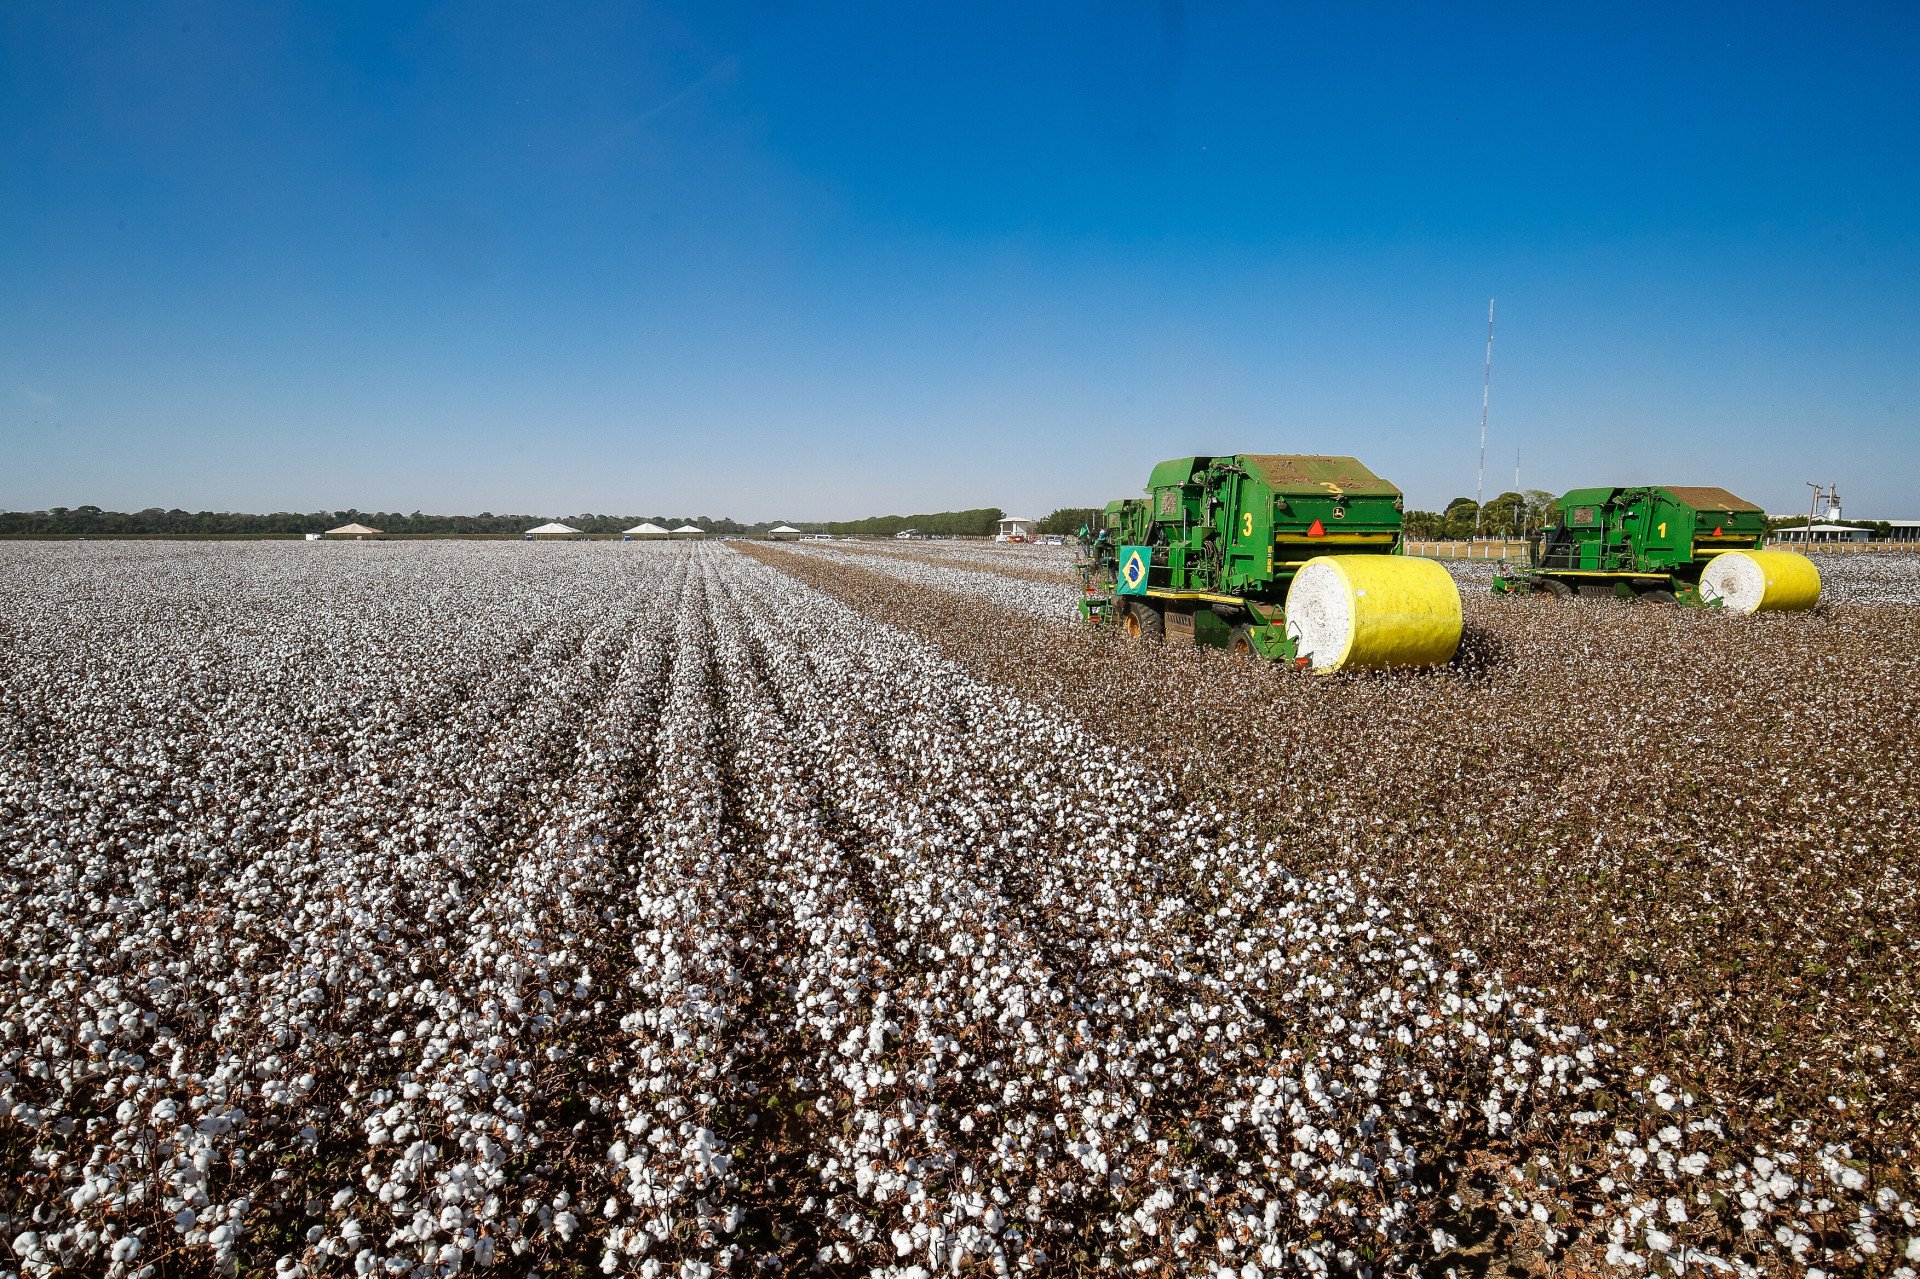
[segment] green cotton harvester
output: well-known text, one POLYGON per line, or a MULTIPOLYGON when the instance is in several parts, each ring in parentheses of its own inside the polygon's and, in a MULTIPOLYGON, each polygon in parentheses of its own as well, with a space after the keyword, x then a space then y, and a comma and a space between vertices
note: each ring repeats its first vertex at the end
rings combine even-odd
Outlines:
POLYGON ((1179 457, 1153 467, 1144 497, 1109 503, 1096 526, 1084 530, 1082 615, 1091 621, 1113 623, 1135 640, 1217 646, 1320 671, 1435 665, 1449 662, 1460 644, 1462 621, 1459 592, 1443 565, 1402 554, 1402 493, 1350 456, 1248 455, 1179 457))
POLYGON ((1763 510, 1722 488, 1693 486, 1578 488, 1559 498, 1549 510, 1546 526, 1529 540, 1527 566, 1497 572, 1492 587, 1499 595, 1535 591, 1566 598, 1577 594, 1680 603, 1741 613, 1812 608, 1818 601, 1821 580, 1812 560, 1798 553, 1763 549, 1766 529, 1763 510))

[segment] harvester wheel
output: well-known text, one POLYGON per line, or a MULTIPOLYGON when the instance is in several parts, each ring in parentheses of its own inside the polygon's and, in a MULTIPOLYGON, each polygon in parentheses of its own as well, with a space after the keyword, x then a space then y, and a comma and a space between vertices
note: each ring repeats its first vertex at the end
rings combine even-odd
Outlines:
POLYGON ((1657 604, 1677 604, 1677 598, 1672 590, 1661 587, 1656 587, 1641 593, 1640 598, 1644 601, 1657 604))
POLYGON ((1542 580, 1542 588, 1545 593, 1559 600, 1571 599, 1575 593, 1573 588, 1564 582, 1553 578, 1546 578, 1542 580))
POLYGON ((1253 658, 1259 655, 1251 639, 1251 628, 1244 624, 1231 627, 1226 646, 1228 652, 1237 658, 1253 658))
POLYGON ((1146 603, 1134 602, 1128 606, 1121 620, 1123 633, 1130 639, 1156 644, 1164 642, 1165 630, 1164 619, 1158 610, 1146 603))

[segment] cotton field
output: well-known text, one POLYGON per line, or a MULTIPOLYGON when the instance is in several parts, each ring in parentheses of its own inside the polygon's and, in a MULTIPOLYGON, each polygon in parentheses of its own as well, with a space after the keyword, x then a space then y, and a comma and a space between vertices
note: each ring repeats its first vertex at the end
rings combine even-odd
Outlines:
POLYGON ((115 544, 0 545, 0 1269, 19 1275, 1915 1273, 1913 784, 1879 752, 1910 737, 1919 685, 1913 616, 1896 575, 1835 617, 1746 619, 1486 600, 1455 668, 1412 676, 1293 678, 1210 653, 1124 650, 1061 619, 1072 593, 989 561, 719 544, 115 544), (1663 799, 1665 843, 1573 783, 1599 775, 1644 789, 1629 725, 1712 770, 1663 799), (1768 766, 1820 705, 1829 737, 1892 723, 1870 758, 1803 753, 1792 770, 1768 766), (1691 674, 1679 707, 1618 657, 1624 641, 1660 639, 1657 669, 1691 674), (1490 716, 1527 748, 1471 770, 1444 735, 1469 744, 1490 716), (1775 735, 1727 744, 1709 708, 1730 701, 1775 735), (1577 778, 1546 706, 1584 732, 1577 778), (1769 825, 1823 820, 1805 841, 1767 844, 1769 825), (1219 767, 1234 738, 1257 734, 1247 767, 1219 767), (1741 927, 1799 967, 1737 950, 1741 927), (1640 943, 1630 982, 1607 945, 1640 943))

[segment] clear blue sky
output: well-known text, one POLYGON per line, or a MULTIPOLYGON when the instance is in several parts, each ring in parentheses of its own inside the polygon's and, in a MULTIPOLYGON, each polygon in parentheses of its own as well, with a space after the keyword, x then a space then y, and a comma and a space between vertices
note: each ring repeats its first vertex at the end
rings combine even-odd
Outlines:
POLYGON ((1137 491, 1152 461, 1189 452, 1340 452, 1358 455, 1427 507, 1472 490, 1487 298, 1499 296, 1487 492, 1511 486, 1516 448, 1527 487, 1646 481, 1719 483, 1777 510, 1804 509, 1806 480, 1838 481, 1851 515, 1920 518, 1920 14, 1916 6, 1112 4, 927 5, 7 4, 0 24, 0 506, 680 512, 802 519, 994 504, 1026 515, 1137 491))

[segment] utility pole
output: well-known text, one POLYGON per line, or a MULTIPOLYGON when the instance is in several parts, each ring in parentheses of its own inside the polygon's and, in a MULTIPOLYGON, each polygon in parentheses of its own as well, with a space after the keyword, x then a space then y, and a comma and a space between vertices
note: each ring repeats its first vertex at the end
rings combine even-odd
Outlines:
POLYGON ((1837 482, 1823 486, 1816 482, 1808 481, 1808 485, 1813 491, 1810 500, 1809 515, 1803 539, 1803 544, 1810 546, 1813 540, 1812 532, 1819 505, 1824 500, 1827 504, 1829 515, 1839 504, 1840 500, 1837 490, 1837 482))
POLYGON ((1486 434, 1490 396, 1491 361, 1493 345, 1495 299, 1489 299, 1488 327, 1483 385, 1483 408, 1480 426, 1479 458, 1476 487, 1476 517, 1474 535, 1477 539, 1480 531, 1481 509, 1484 503, 1484 486, 1486 451, 1486 434))

